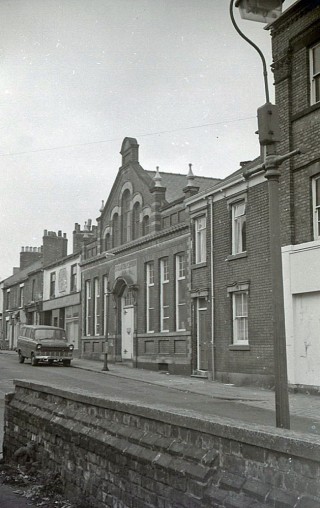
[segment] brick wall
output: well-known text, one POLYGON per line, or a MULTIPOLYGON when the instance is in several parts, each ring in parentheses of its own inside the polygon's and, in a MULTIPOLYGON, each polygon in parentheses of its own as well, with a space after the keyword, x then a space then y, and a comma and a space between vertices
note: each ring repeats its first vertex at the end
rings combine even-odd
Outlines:
MULTIPOLYGON (((156 370, 163 369, 176 374, 191 374, 191 340, 190 301, 189 296, 190 284, 188 243, 189 239, 189 228, 183 224, 177 224, 175 228, 158 234, 154 239, 140 238, 137 242, 119 247, 114 257, 106 259, 103 255, 87 263, 82 263, 82 287, 85 288, 85 281, 90 280, 92 284, 95 277, 99 279, 101 288, 99 302, 99 330, 103 330, 103 275, 108 276, 110 290, 114 289, 117 277, 115 271, 117 265, 132 262, 136 263, 137 276, 135 295, 135 312, 136 316, 133 351, 133 361, 135 366, 156 370), (184 253, 186 257, 187 305, 187 319, 186 330, 182 332, 176 331, 175 298, 176 291, 175 282, 176 271, 175 264, 175 258, 178 253, 184 253), (170 305, 169 332, 160 332, 160 262, 161 258, 168 258, 169 268, 169 299, 170 305), (146 262, 154 261, 155 279, 154 293, 155 319, 156 320, 154 333, 146 334, 146 262)), ((121 330, 119 320, 121 305, 121 296, 116 290, 109 298, 109 338, 112 345, 109 349, 109 360, 121 360, 121 330)), ((93 336, 93 326, 91 326, 91 336, 82 336, 82 357, 102 360, 105 338, 104 334, 93 336)), ((82 297, 82 316, 85 317, 85 297, 82 297)), ((93 297, 90 302, 91 308, 91 315, 93 318, 93 297)))
POLYGON ((320 7, 318 2, 297 2, 297 5, 281 17, 272 27, 272 46, 273 52, 276 102, 280 111, 281 143, 279 143, 278 152, 283 154, 297 148, 304 148, 304 153, 281 165, 280 193, 281 207, 281 232, 283 245, 302 243, 313 239, 311 224, 312 219, 309 166, 320 160, 320 153, 318 141, 320 129, 319 117, 320 113, 320 104, 311 105, 310 94, 309 48, 320 40, 319 33, 320 7))
POLYGON ((288 508, 317 508, 320 504, 320 440, 316 438, 270 428, 245 425, 235 426, 228 420, 212 418, 208 421, 174 411, 166 412, 150 407, 136 406, 130 403, 109 400, 79 392, 75 393, 35 383, 16 381, 15 393, 6 396, 5 419, 4 454, 5 461, 10 463, 16 449, 33 442, 36 446, 36 459, 39 467, 61 474, 66 495, 70 497, 80 497, 98 508, 118 506, 127 507, 201 508, 214 507, 261 508, 269 506, 288 508))
POLYGON ((247 249, 244 257, 231 256, 231 215, 227 197, 215 202, 213 210, 214 260, 215 295, 215 339, 217 363, 216 368, 218 379, 228 382, 255 383, 268 385, 273 383, 273 359, 271 293, 270 278, 268 212, 268 190, 266 181, 248 188, 245 193, 247 198, 246 216, 247 220, 247 249), (249 331, 249 345, 246 349, 233 347, 232 316, 232 299, 226 288, 240 282, 247 282, 249 286, 248 317, 249 331))

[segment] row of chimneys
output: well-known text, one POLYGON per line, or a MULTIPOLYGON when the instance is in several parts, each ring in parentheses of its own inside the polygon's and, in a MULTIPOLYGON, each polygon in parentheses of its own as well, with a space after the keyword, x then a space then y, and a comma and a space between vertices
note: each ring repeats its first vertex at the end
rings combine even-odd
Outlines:
MULTIPOLYGON (((26 268, 37 261, 43 259, 44 266, 64 258, 67 256, 67 235, 60 230, 57 233, 53 231, 49 231, 45 229, 43 236, 43 245, 40 247, 25 246, 21 247, 20 258, 20 264, 19 268, 14 268, 14 273, 15 273, 26 268)), ((83 244, 89 241, 91 241, 96 232, 97 226, 92 226, 92 219, 87 220, 82 230, 79 224, 75 222, 75 229, 73 233, 73 253, 80 251, 83 244)))
MULTIPOLYGON (((56 232, 52 231, 44 230, 44 236, 52 236, 56 237, 57 236, 56 232)), ((62 232, 60 229, 58 232, 58 237, 62 237, 62 232)), ((63 233, 63 238, 66 238, 66 233, 63 233)))
MULTIPOLYGON (((58 234, 52 231, 44 230, 43 245, 40 247, 25 246, 21 247, 20 258, 20 262, 19 271, 23 270, 37 261, 43 260, 44 264, 49 264, 67 256, 67 241, 66 233, 62 234, 62 231, 58 231, 58 234)), ((14 273, 17 273, 17 269, 14 269, 14 273)))
POLYGON ((40 252, 42 251, 42 247, 31 247, 27 246, 23 247, 22 245, 21 250, 22 254, 24 252, 40 252))

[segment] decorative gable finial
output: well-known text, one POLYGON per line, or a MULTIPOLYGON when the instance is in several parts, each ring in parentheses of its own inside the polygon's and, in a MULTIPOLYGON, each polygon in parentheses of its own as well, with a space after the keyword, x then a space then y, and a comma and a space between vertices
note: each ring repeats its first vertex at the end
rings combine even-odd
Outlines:
POLYGON ((193 164, 189 163, 189 171, 187 177, 188 182, 187 185, 188 187, 193 186, 194 186, 194 181, 195 177, 192 171, 192 165, 193 164))
POLYGON ((161 181, 162 179, 160 174, 159 173, 159 166, 157 166, 156 169, 156 173, 153 179, 155 182, 155 187, 161 187, 161 181))
POLYGON ((100 209, 98 210, 102 213, 104 209, 104 200, 102 200, 102 203, 100 209))

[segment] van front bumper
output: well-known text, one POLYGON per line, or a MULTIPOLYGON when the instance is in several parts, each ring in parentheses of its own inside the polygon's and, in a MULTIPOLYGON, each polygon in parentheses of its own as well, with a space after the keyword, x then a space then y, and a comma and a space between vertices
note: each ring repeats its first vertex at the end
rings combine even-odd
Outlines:
POLYGON ((57 355, 35 355, 35 359, 39 361, 57 361, 72 360, 73 358, 72 356, 66 355, 61 356, 57 355))

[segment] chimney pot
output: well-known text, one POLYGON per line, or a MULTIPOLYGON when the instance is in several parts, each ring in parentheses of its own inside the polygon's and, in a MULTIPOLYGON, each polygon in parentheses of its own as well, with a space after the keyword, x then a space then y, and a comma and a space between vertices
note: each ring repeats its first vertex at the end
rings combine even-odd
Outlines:
POLYGON ((21 252, 24 252, 24 246, 21 247, 21 252))
POLYGON ((60 229, 58 232, 58 236, 61 237, 62 236, 62 232, 60 229))

